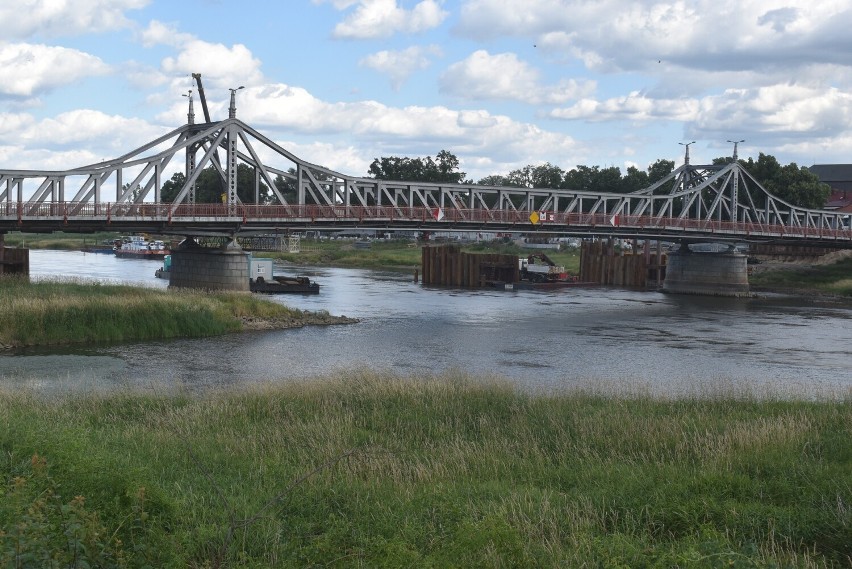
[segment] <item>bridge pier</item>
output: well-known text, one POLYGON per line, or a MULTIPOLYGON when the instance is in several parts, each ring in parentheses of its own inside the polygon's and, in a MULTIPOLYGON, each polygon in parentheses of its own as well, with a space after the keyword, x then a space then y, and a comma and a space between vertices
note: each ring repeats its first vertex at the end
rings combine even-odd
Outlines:
POLYGON ((679 251, 669 251, 663 290, 670 293, 734 297, 740 297, 749 295, 749 288, 747 268, 747 256, 731 250, 722 252, 697 252, 689 249, 688 242, 684 241, 679 251))
POLYGON ((228 291, 249 292, 249 253, 244 251, 232 240, 222 247, 214 249, 202 247, 191 238, 186 238, 171 254, 170 287, 183 288, 204 289, 214 291, 228 291))

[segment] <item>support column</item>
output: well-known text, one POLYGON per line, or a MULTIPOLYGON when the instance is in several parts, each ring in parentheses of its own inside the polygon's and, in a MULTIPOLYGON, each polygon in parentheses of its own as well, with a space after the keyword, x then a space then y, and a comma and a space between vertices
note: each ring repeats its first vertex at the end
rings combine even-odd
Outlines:
POLYGON ((749 290, 746 255, 731 251, 723 252, 692 252, 685 242, 678 251, 668 252, 665 280, 662 291, 671 293, 734 297, 748 296, 749 290))
POLYGON ((233 239, 222 248, 215 249, 202 247, 189 237, 171 252, 170 287, 213 290, 249 292, 249 253, 243 251, 233 239))

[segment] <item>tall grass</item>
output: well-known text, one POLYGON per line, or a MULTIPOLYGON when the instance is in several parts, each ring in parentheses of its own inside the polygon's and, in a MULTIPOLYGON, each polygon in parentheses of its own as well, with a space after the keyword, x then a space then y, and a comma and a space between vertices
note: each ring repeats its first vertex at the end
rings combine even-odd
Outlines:
POLYGON ((270 385, 236 393, 224 392, 193 398, 179 395, 156 397, 128 394, 46 401, 23 393, 0 394, 0 470, 14 499, 0 505, 1 559, 8 564, 12 542, 27 545, 26 530, 45 543, 42 530, 14 529, 47 488, 56 495, 56 517, 75 495, 85 498, 87 520, 96 513, 102 536, 116 536, 124 546, 101 538, 102 551, 134 561, 128 565, 279 567, 329 566, 520 567, 585 566, 622 567, 845 567, 852 563, 852 411, 849 400, 808 402, 757 400, 741 395, 659 401, 644 397, 574 393, 544 398, 520 393, 495 380, 479 380, 458 374, 424 378, 401 377, 360 370, 303 383, 270 385))
POLYGON ((0 345, 15 346, 108 342, 217 335, 242 329, 242 317, 271 318, 286 318, 302 314, 281 305, 246 294, 167 290, 140 287, 59 281, 42 281, 32 284, 20 278, 0 278, 0 345))
POLYGON ((81 234, 57 232, 46 234, 26 234, 18 232, 10 232, 4 236, 5 246, 16 246, 40 249, 71 250, 79 250, 84 247, 102 246, 105 241, 110 242, 120 237, 120 234, 113 232, 98 232, 90 234, 81 234))
MULTIPOLYGON (((277 253, 271 256, 291 263, 313 265, 326 265, 344 267, 389 268, 418 268, 421 263, 421 244, 407 240, 373 241, 369 249, 357 249, 351 241, 311 241, 303 241, 306 251, 299 253, 277 253)), ((524 249, 513 243, 508 244, 496 242, 482 242, 478 243, 461 243, 462 250, 477 253, 489 253, 512 254, 524 257, 534 250, 524 249)), ((571 272, 579 272, 579 251, 565 251, 559 252, 548 250, 547 254, 558 264, 563 265, 571 272)))
POLYGON ((755 286, 777 289, 806 289, 817 290, 829 294, 852 297, 852 259, 845 259, 836 263, 825 265, 767 271, 754 274, 750 276, 750 283, 755 286))

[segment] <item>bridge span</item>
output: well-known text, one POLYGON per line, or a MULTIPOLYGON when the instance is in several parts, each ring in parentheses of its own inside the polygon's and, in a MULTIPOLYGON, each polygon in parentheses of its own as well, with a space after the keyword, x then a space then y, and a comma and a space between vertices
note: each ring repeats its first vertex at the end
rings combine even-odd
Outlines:
MULTIPOLYGON (((62 171, 0 169, 0 240, 5 232, 142 232, 185 237, 250 235, 345 228, 434 231, 488 231, 658 238, 677 241, 741 241, 812 245, 836 248, 852 247, 852 230, 849 214, 797 207, 769 193, 738 163, 735 143, 732 160, 726 165, 691 165, 687 146, 684 164, 656 184, 632 193, 397 181, 349 176, 299 158, 237 118, 232 91, 229 119, 195 124, 190 93, 188 123, 116 159, 62 171), (209 168, 214 170, 222 188, 221 203, 201 203, 195 197, 200 174, 209 168), (164 180, 177 170, 183 174, 182 185, 167 201, 163 196, 164 180), (254 188, 238 187, 238 173, 249 171, 254 188)), ((189 238, 186 250, 173 257, 173 271, 189 274, 240 273, 245 262, 236 251, 205 252, 189 238)), ((680 281, 708 280, 697 260, 687 255, 679 260, 680 281)), ((735 280, 743 281, 745 261, 733 258, 714 269, 712 277, 736 273, 735 280)), ((228 285, 242 286, 238 278, 228 285)))
POLYGON ((684 164, 661 181, 633 193, 394 181, 350 176, 302 160, 237 118, 233 102, 229 119, 195 124, 191 101, 188 123, 116 159, 62 171, 0 169, 0 231, 49 232, 135 231, 176 235, 224 235, 295 230, 352 228, 475 231, 512 231, 678 238, 798 242, 836 247, 852 246, 852 232, 848 214, 797 207, 768 193, 737 161, 735 146, 733 160, 728 165, 691 165, 687 151, 684 164), (222 184, 222 203, 197 203, 196 185, 203 169, 214 168, 222 184), (177 169, 185 175, 185 181, 172 200, 162 200, 163 182, 177 169), (237 170, 247 167, 253 177, 253 198, 239 199, 237 183, 237 170))

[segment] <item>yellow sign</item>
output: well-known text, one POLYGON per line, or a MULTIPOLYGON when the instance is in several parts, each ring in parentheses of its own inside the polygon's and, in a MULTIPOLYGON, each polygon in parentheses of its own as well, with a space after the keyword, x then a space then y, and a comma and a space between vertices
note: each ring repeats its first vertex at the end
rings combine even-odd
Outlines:
POLYGON ((537 211, 533 211, 530 215, 529 218, 530 222, 534 225, 538 224, 540 219, 540 217, 537 211))

